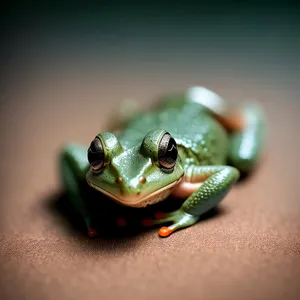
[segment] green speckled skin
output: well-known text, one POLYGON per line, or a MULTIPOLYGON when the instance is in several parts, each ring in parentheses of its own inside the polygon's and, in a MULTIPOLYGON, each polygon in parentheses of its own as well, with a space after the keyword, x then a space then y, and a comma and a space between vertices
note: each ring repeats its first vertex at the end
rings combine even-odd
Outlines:
POLYGON ((223 164, 227 161, 228 147, 228 138, 227 133, 223 127, 214 119, 204 107, 192 102, 178 101, 170 107, 170 104, 162 107, 157 111, 141 116, 130 122, 124 132, 119 137, 120 142, 126 147, 131 147, 141 143, 146 134, 152 130, 157 129, 162 129, 168 131, 175 139, 178 145, 182 163, 185 168, 191 165, 210 165, 223 164))
MULTIPOLYGON (((202 214, 214 207, 222 200, 239 177, 241 172, 250 172, 255 165, 260 154, 263 142, 263 116, 260 108, 253 105, 244 106, 240 111, 245 123, 244 130, 231 132, 215 119, 214 109, 201 104, 197 101, 191 101, 185 96, 163 101, 161 105, 154 111, 134 117, 120 134, 104 133, 98 135, 105 149, 105 165, 99 173, 90 169, 86 154, 87 148, 79 145, 69 145, 63 149, 60 158, 60 165, 62 178, 71 200, 77 209, 82 215, 89 230, 94 226, 85 204, 84 196, 80 190, 81 183, 86 179, 91 187, 107 195, 124 206, 140 207, 155 203, 162 200, 177 189, 181 191, 186 190, 185 184, 195 187, 178 210, 166 214, 162 217, 150 220, 147 224, 153 225, 171 222, 171 226, 161 228, 159 234, 163 237, 170 235, 175 230, 193 225, 198 221, 202 214), (165 131, 169 132, 176 142, 178 149, 178 158, 174 168, 167 172, 159 166, 157 161, 158 145, 165 131)), ((218 99, 216 110, 225 103, 218 99)))

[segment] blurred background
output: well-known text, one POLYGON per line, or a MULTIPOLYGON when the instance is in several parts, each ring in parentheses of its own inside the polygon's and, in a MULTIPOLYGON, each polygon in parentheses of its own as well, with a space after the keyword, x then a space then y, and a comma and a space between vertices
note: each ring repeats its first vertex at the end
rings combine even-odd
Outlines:
MULTIPOLYGON (((263 164, 256 177, 241 190, 237 189, 238 195, 256 195, 255 204, 241 206, 234 194, 227 203, 234 208, 229 215, 232 219, 236 210, 240 236, 233 242, 234 248, 243 245, 243 231, 257 243, 257 232, 265 232, 261 244, 270 236, 297 237, 300 229, 298 174, 294 166, 297 161, 300 98, 300 1, 215 1, 97 1, 88 3, 84 1, 1 1, 0 93, 1 159, 1 235, 6 241, 6 261, 10 252, 21 258, 22 238, 36 239, 62 236, 61 230, 40 205, 45 199, 59 188, 56 159, 59 149, 68 142, 75 141, 88 144, 97 133, 106 130, 107 123, 114 118, 123 100, 137 100, 145 108, 161 95, 183 90, 193 85, 205 86, 233 103, 253 99, 261 100, 267 113, 269 132, 263 164), (240 228, 241 214, 246 225, 240 228), (9 239, 15 236, 21 239, 9 239)), ((252 290, 246 279, 243 283, 236 279, 227 283, 232 296, 237 286, 243 287, 245 292, 252 290)), ((11 265, 6 274, 7 282, 21 282, 25 275, 17 275, 19 266, 14 273, 11 265)), ((273 272, 273 296, 281 295, 283 281, 275 276, 273 272)), ((32 273, 30 283, 19 290, 30 293, 40 273, 32 273)), ((269 271, 260 270, 257 263, 255 274, 264 273, 266 280, 257 279, 256 284, 268 284, 269 271)), ((222 225, 226 232, 236 232, 231 219, 222 225)), ((50 286, 62 292, 65 276, 61 275, 61 282, 50 286)), ((40 283, 40 296, 47 294, 47 286, 44 281, 40 283)), ((288 242, 286 248, 292 247, 299 254, 299 241, 295 244, 288 242)), ((51 246, 41 243, 39 251, 46 253, 51 246)), ((216 238, 222 239, 225 234, 222 230, 214 233, 216 238)), ((175 248, 183 244, 178 235, 179 240, 173 240, 175 248)), ((148 243, 156 243, 155 237, 149 235, 148 243)), ((33 245, 26 247, 27 254, 34 250, 33 245)), ((275 241, 269 253, 276 253, 275 241)), ((286 269, 279 261, 278 270, 286 269)), ((12 287, 10 295, 19 292, 12 287)), ((180 296, 182 289, 173 289, 180 296)), ((246 299, 241 291, 239 299, 246 299)), ((245 242, 245 249, 252 248, 245 242)), ((222 278, 228 278, 226 271, 222 278)), ((207 230, 201 233, 201 239, 207 230)), ((145 240, 140 248, 145 247, 145 240)), ((117 274, 117 268, 112 274, 117 274)))
MULTIPOLYGON (((287 105, 292 105, 299 96, 300 5, 298 1, 233 1, 144 1, 135 3, 126 1, 98 1, 87 3, 79 1, 3 1, 1 5, 1 130, 2 138, 5 142, 1 150, 7 158, 4 163, 19 165, 17 151, 14 145, 16 137, 30 157, 51 152, 60 147, 63 140, 78 140, 87 144, 96 131, 103 130, 104 123, 112 112, 118 110, 119 104, 123 99, 135 99, 146 106, 161 94, 182 90, 192 85, 201 85, 211 89, 230 101, 238 101, 253 98, 273 104, 277 101, 286 101, 287 105), (48 141, 46 146, 28 142, 38 139, 41 135, 48 141)), ((34 170, 38 165, 31 165, 34 170)), ((51 175, 51 182, 56 179, 51 175)))

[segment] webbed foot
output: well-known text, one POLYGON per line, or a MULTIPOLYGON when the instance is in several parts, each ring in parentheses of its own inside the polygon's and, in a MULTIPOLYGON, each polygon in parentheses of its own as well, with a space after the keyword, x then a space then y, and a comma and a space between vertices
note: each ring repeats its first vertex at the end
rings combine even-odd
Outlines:
POLYGON ((185 212, 181 209, 179 209, 175 211, 170 213, 157 213, 153 219, 144 219, 142 223, 143 223, 143 225, 147 227, 162 224, 168 223, 172 223, 172 225, 168 226, 161 227, 158 233, 160 237, 167 237, 175 231, 192 225, 196 223, 199 219, 199 217, 195 216, 192 215, 185 212))

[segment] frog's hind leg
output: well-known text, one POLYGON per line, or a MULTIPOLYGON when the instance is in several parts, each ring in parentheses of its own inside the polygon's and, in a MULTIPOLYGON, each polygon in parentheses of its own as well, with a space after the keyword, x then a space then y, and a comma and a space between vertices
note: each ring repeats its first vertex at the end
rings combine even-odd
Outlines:
POLYGON ((230 136, 229 163, 233 166, 239 169, 242 173, 246 174, 252 171, 256 165, 262 151, 263 146, 265 137, 265 118, 263 112, 261 108, 258 104, 249 104, 243 106, 240 110, 240 115, 243 121, 243 128, 240 130, 233 131, 230 136))
POLYGON ((78 212, 83 218, 85 222, 88 229, 88 236, 93 237, 97 235, 96 230, 92 226, 91 217, 85 204, 82 194, 82 189, 85 184, 85 175, 89 167, 86 155, 86 149, 84 146, 71 144, 68 145, 61 151, 59 159, 59 165, 60 169, 61 179, 68 194, 68 196, 75 208, 78 212))
POLYGON ((160 237, 166 237, 176 230, 193 225, 199 220, 201 216, 216 206, 226 195, 232 186, 239 178, 239 172, 237 169, 230 166, 192 166, 187 169, 184 180, 177 189, 184 188, 184 184, 187 183, 197 184, 198 188, 186 199, 181 208, 173 212, 166 214, 160 218, 156 218, 151 220, 144 220, 144 225, 148 226, 153 225, 167 223, 174 223, 168 227, 162 227, 159 232, 160 237))
POLYGON ((261 153, 265 135, 265 117, 261 106, 257 103, 252 103, 246 104, 240 107, 230 107, 226 104, 225 100, 210 90, 200 87, 192 87, 187 92, 187 98, 191 101, 206 106, 213 115, 228 131, 230 135, 229 163, 244 173, 249 173, 254 167, 261 153))

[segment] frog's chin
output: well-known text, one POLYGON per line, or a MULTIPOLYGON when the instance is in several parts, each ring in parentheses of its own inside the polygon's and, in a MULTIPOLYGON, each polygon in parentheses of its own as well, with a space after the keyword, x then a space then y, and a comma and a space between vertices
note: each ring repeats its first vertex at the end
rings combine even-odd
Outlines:
POLYGON ((173 187, 180 182, 181 178, 164 187, 149 194, 144 196, 130 195, 115 195, 97 186, 90 182, 88 182, 89 185, 95 189, 99 191, 109 197, 113 200, 122 205, 130 207, 145 207, 159 202, 167 198, 171 193, 173 187))

